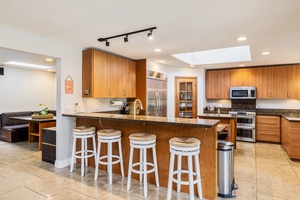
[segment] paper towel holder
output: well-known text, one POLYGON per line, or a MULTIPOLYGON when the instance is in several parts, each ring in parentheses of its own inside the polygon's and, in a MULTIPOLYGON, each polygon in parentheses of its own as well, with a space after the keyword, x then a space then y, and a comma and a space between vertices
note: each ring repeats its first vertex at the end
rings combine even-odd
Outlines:
POLYGON ((123 105, 123 101, 117 100, 111 100, 110 103, 111 106, 122 106, 123 108, 124 103, 123 105))

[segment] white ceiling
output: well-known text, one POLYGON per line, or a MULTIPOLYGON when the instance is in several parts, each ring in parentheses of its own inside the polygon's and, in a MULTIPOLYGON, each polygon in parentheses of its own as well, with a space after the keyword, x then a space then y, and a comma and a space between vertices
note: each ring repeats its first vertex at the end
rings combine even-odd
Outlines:
MULTIPOLYGON (((0 24, 6 26, 41 35, 66 43, 78 46, 83 49, 92 47, 133 59, 140 59, 147 58, 157 62, 164 60, 166 65, 178 67, 185 67, 189 65, 170 55, 174 54, 250 45, 251 61, 219 64, 205 64, 200 66, 206 68, 219 68, 238 67, 240 63, 249 66, 300 63, 300 0, 294 0, 162 0, 154 0, 150 1, 140 0, 63 0, 28 0, 24 1, 16 0, 0 0, 1 9, 0 16, 0 24), (124 43, 122 38, 112 39, 109 47, 97 41, 98 38, 116 35, 152 27, 158 27, 153 31, 154 41, 147 40, 147 32, 130 35, 128 43, 124 43), (248 40, 240 42, 235 39, 240 36, 247 36, 248 40), (262 56, 262 51, 270 51, 270 55, 262 56), (154 48, 160 48, 162 52, 154 52, 154 48)), ((0 52, 0 62, 10 56, 0 52)))

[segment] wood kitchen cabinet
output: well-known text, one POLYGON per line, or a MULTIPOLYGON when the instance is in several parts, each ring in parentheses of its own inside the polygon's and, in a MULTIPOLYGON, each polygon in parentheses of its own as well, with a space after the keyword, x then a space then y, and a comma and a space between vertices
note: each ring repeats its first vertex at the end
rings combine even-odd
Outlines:
POLYGON ((255 86, 255 76, 256 68, 243 68, 239 69, 233 69, 229 71, 231 71, 230 76, 230 85, 233 86, 255 86))
POLYGON ((287 71, 287 82, 288 80, 287 87, 288 85, 287 92, 287 98, 296 99, 300 99, 300 66, 298 65, 291 65, 293 66, 288 66, 284 67, 287 71))
POLYGON ((283 117, 281 119, 281 125, 282 123, 281 130, 282 134, 281 137, 281 141, 284 148, 288 156, 292 159, 300 159, 300 122, 298 121, 290 121, 283 117))
POLYGON ((186 118, 197 118, 197 77, 175 77, 175 117, 186 118))
POLYGON ((287 91, 288 85, 287 81, 288 77, 287 75, 287 71, 285 67, 279 66, 275 66, 277 67, 265 67, 257 68, 256 71, 256 84, 255 84, 257 88, 257 98, 287 98, 287 91))
POLYGON ((124 98, 135 97, 136 93, 135 85, 136 79, 136 69, 135 62, 121 57, 97 50, 93 49, 83 50, 82 57, 82 97, 105 98, 124 98))
POLYGON ((210 71, 206 71, 206 98, 209 99, 229 99, 230 97, 229 91, 230 89, 230 70, 208 70, 210 71))
POLYGON ((280 143, 280 116, 273 116, 260 115, 256 116, 256 140, 259 141, 273 142, 280 143))

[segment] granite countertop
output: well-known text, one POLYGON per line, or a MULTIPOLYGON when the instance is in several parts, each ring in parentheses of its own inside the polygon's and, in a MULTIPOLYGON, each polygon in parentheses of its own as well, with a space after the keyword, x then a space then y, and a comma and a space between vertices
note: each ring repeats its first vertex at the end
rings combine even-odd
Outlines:
POLYGON ((153 116, 135 115, 137 116, 132 115, 116 114, 96 113, 88 113, 84 112, 86 113, 66 113, 62 114, 63 116, 81 118, 102 119, 107 119, 133 121, 138 121, 144 123, 155 123, 164 124, 162 123, 168 124, 179 125, 192 126, 208 128, 212 128, 213 127, 219 123, 219 120, 198 119, 182 118, 177 118, 159 117, 153 116))
POLYGON ((209 113, 205 113, 201 115, 198 115, 198 117, 202 117, 217 118, 234 118, 238 117, 236 115, 226 114, 221 114, 209 113))

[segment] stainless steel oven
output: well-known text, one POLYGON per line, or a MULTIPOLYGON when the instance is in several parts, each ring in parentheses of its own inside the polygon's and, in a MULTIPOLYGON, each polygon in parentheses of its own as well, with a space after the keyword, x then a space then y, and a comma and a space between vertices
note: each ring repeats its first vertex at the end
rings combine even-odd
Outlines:
POLYGON ((255 124, 256 114, 255 112, 236 112, 237 118, 237 131, 236 140, 241 141, 256 142, 255 124))

